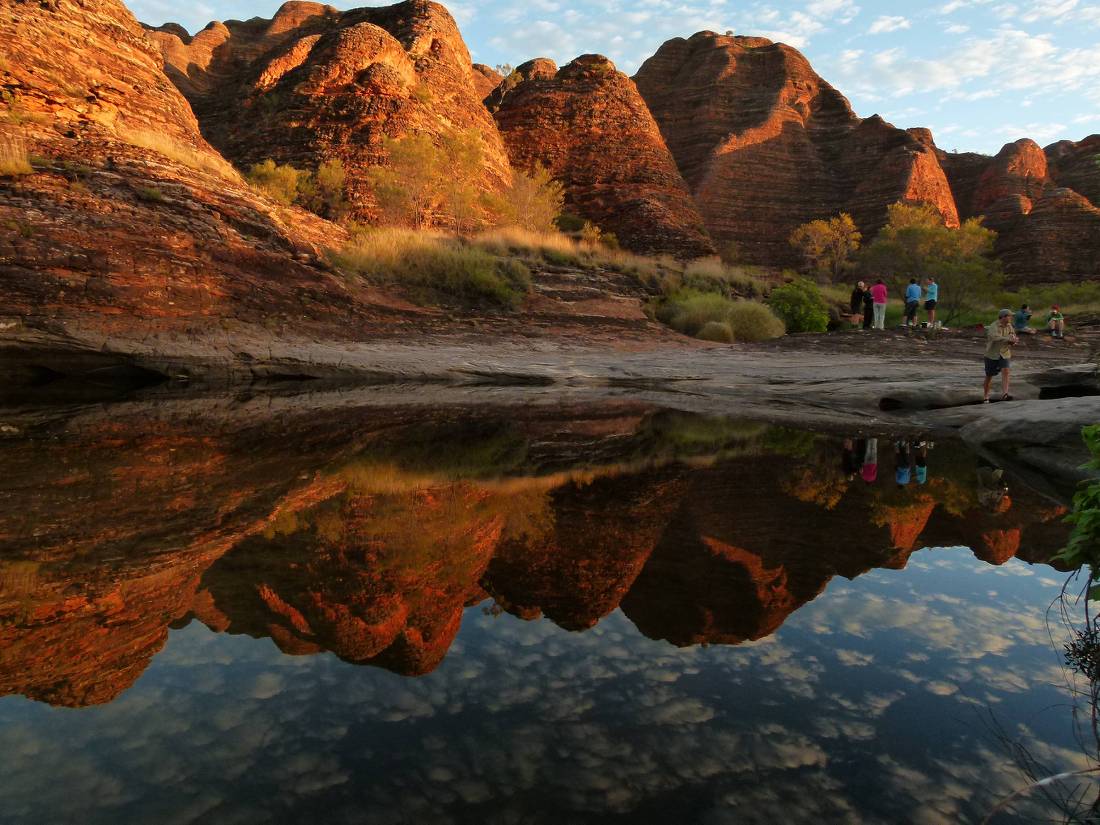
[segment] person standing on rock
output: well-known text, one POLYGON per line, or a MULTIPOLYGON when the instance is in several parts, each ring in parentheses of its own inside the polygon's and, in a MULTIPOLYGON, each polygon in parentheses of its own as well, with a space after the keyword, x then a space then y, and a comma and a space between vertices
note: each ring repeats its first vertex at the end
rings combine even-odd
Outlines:
POLYGON ((906 327, 916 326, 916 318, 920 303, 921 295, 921 289, 916 278, 910 280, 905 293, 905 323, 906 327))
POLYGON ((865 330, 871 329, 873 325, 873 297, 870 290, 866 289, 866 284, 863 294, 863 321, 862 328, 865 330))
POLYGON ((926 282, 924 297, 924 305, 927 315, 927 323, 929 327, 935 328, 936 309, 938 301, 938 285, 933 277, 929 277, 926 282))
POLYGON ((863 281, 859 281, 853 290, 850 297, 850 319, 853 326, 859 326, 863 311, 864 294, 866 290, 866 286, 863 281))
POLYGON ((873 313, 874 317, 873 324, 874 328, 880 330, 884 330, 885 326, 885 318, 887 302, 887 288, 884 281, 880 278, 870 290, 873 303, 873 313))
POLYGON ((1019 342, 1012 325, 1014 315, 1010 309, 1001 309, 999 315, 998 322, 987 329, 987 346, 984 354, 985 378, 983 389, 983 403, 989 403, 993 378, 1000 373, 1002 386, 1002 400, 1007 401, 1012 399, 1009 393, 1010 385, 1010 372, 1012 353, 1012 346, 1019 342))

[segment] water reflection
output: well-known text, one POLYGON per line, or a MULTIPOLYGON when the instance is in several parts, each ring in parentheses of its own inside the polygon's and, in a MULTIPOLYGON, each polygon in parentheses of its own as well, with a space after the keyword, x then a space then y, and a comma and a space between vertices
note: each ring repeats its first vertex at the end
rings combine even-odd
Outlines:
POLYGON ((951 821, 982 806, 965 795, 1011 790, 1011 780, 991 782, 973 773, 996 762, 986 746, 928 719, 965 693, 975 703, 1052 703, 1035 678, 1044 602, 1022 584, 1038 570, 1046 588, 1057 584, 1042 563, 1065 541, 1064 509, 952 443, 932 443, 924 434, 842 438, 622 404, 594 409, 521 408, 453 413, 350 408, 310 411, 104 409, 31 426, 0 444, 0 696, 20 694, 44 705, 0 703, 0 745, 21 760, 0 794, 20 822, 77 816, 67 801, 33 796, 58 770, 100 803, 103 822, 121 810, 140 820, 292 821, 323 813, 334 821, 606 821, 614 816, 656 821, 686 810, 715 821, 776 817, 891 821, 950 773, 967 794, 936 800, 922 821, 951 821), (870 758, 893 801, 851 790, 870 758), (200 771, 171 749, 173 727, 210 760, 200 771), (174 788, 177 782, 210 782, 212 798, 187 808, 174 788), (951 746, 913 760, 936 729, 951 746), (44 706, 101 707, 59 720, 44 706), (915 551, 928 547, 971 547, 967 558, 915 551), (224 786, 254 767, 245 792, 224 786))
POLYGON ((1016 556, 1042 561, 1063 542, 1062 508, 1024 489, 1009 499, 1001 471, 980 465, 958 445, 940 451, 937 473, 926 475, 928 440, 896 440, 897 484, 877 478, 878 438, 844 440, 838 467, 836 439, 764 425, 629 408, 568 413, 543 410, 424 420, 398 410, 281 420, 258 427, 244 420, 217 432, 207 422, 95 416, 3 444, 7 477, 0 533, 0 694, 18 693, 53 704, 79 706, 111 701, 137 679, 166 638, 167 629, 196 619, 215 631, 271 638, 282 651, 296 655, 330 651, 349 662, 374 664, 410 676, 438 667, 457 633, 464 609, 491 597, 499 609, 525 619, 545 616, 567 631, 588 629, 619 606, 644 635, 679 645, 740 642, 769 635, 838 574, 850 579, 876 567, 901 568, 919 545, 965 545, 994 565, 1016 556), (862 454, 861 482, 853 470, 862 454))

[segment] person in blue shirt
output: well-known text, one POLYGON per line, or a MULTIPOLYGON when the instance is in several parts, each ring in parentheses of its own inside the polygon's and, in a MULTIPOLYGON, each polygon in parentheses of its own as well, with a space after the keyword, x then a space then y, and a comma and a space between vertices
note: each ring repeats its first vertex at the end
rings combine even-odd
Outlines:
POLYGON ((921 293, 921 288, 915 278, 910 280, 909 284, 906 289, 904 298, 905 304, 905 324, 907 328, 916 324, 916 317, 920 303, 921 293))
POLYGON ((924 305, 927 315, 927 322, 930 328, 935 326, 936 310, 938 299, 938 285, 933 277, 929 277, 926 282, 924 297, 925 298, 924 305))
POLYGON ((1035 330, 1030 327, 1030 320, 1032 316, 1029 305, 1025 304, 1015 313, 1013 324, 1014 329, 1017 334, 1034 334, 1035 330))

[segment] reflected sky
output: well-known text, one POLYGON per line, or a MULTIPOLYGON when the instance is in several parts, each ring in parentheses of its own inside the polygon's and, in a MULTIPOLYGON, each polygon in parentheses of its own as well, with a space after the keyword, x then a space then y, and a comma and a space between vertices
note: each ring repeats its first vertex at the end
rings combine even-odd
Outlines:
POLYGON ((432 673, 415 679, 349 664, 329 655, 290 658, 269 641, 213 633, 196 621, 177 631, 137 684, 109 706, 72 711, 12 697, 0 703, 0 747, 8 757, 0 798, 12 821, 246 822, 324 818, 334 822, 486 821, 490 822, 656 820, 675 815, 702 822, 766 821, 972 822, 1021 782, 987 714, 1059 767, 1081 764, 1061 710, 1063 675, 1046 635, 1044 609, 1059 591, 1060 578, 1016 560, 994 569, 962 549, 923 550, 904 571, 873 571, 852 582, 838 581, 766 640, 736 647, 716 645, 679 648, 643 637, 619 610, 581 634, 472 606, 446 660, 432 673))
MULTIPOLYGON (((975 822, 1026 781, 1009 749, 1015 741, 1052 772, 1088 766, 1072 735, 1067 686, 1047 613, 1065 578, 1042 561, 1064 541, 1063 506, 953 445, 910 433, 880 440, 881 477, 865 481, 866 438, 848 440, 740 422, 628 408, 500 413, 425 421, 405 411, 236 421, 91 414, 0 445, 0 453, 22 472, 4 480, 0 544, 0 817, 6 822, 669 822, 975 822), (926 483, 898 485, 895 463, 924 451, 926 483)), ((995 822, 1032 821, 1044 812, 1027 801, 995 822)))

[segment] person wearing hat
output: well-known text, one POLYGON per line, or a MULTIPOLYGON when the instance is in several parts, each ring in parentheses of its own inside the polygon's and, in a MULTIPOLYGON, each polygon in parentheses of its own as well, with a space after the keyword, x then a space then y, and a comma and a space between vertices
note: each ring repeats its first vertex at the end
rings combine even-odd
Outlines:
POLYGON ((1047 324, 1052 337, 1060 339, 1064 338, 1065 318, 1058 305, 1053 305, 1047 319, 1047 324))
POLYGON ((983 403, 989 403, 993 378, 1000 373, 1002 386, 1002 400, 1012 400, 1009 393, 1012 346, 1019 342, 1013 327, 1013 312, 1007 308, 999 311, 998 322, 987 329, 987 344, 984 356, 985 378, 983 390, 983 403))

